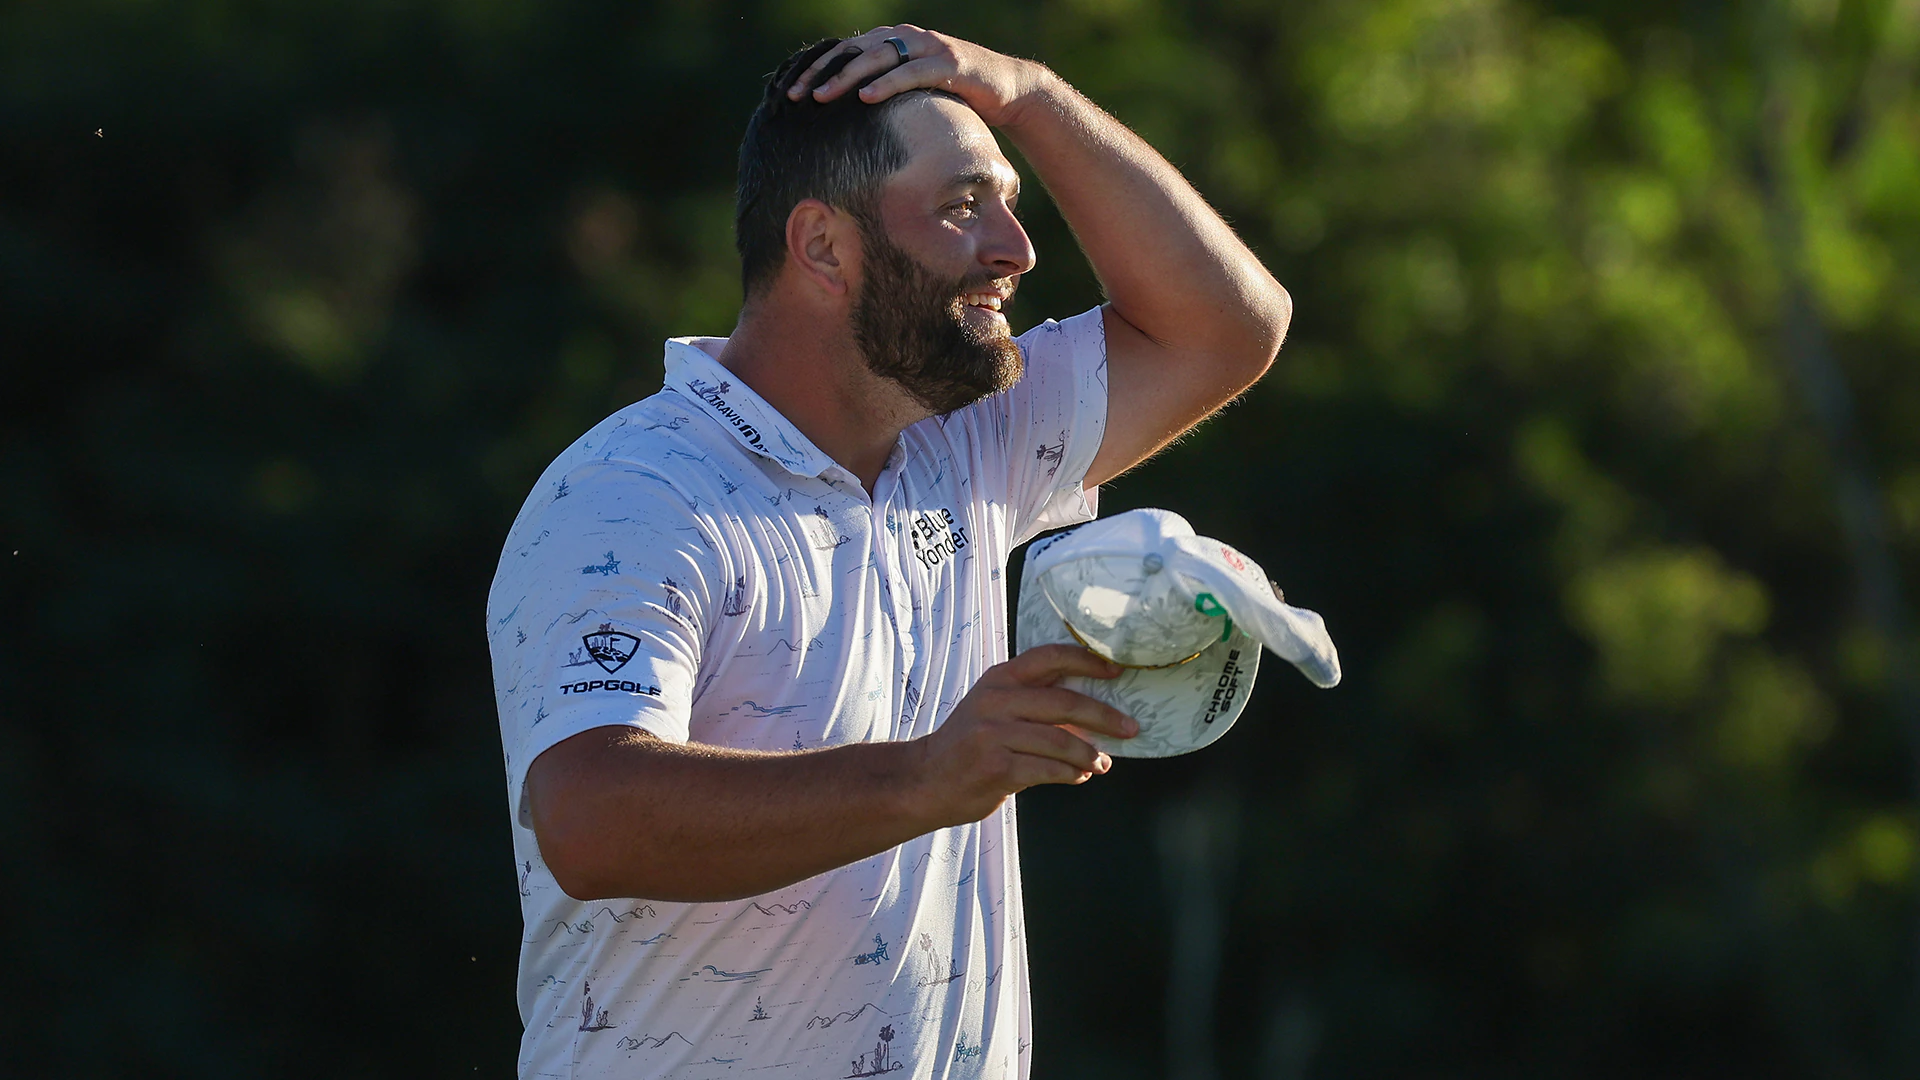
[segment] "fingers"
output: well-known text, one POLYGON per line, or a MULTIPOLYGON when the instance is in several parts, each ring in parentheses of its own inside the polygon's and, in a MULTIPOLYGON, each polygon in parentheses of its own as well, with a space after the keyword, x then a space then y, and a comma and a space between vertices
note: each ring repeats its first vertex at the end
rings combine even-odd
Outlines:
POLYGON ((1111 765, 1111 761, 1102 753, 1098 769, 1082 769, 1055 759, 1028 755, 1016 755, 1008 777, 1008 789, 1017 792, 1041 784, 1077 785, 1085 782, 1097 773, 1104 773, 1111 765))
POLYGON ((1117 677, 1124 669, 1082 647, 1072 645, 1056 644, 1036 647, 990 669, 980 680, 981 684, 992 686, 1052 686, 1067 675, 1106 679, 1117 677))
POLYGON ((1064 688, 1046 687, 1006 692, 1006 707, 1008 714, 1038 725, 1066 725, 1080 730, 1121 739, 1130 738, 1138 733, 1138 724, 1133 718, 1098 700, 1064 688))
POLYGON ((896 26, 879 27, 843 42, 820 57, 792 83, 788 90, 789 99, 798 100, 810 92, 822 103, 830 101, 872 77, 889 72, 889 78, 884 81, 898 84, 882 94, 862 94, 865 100, 873 102, 917 84, 912 77, 894 79, 890 73, 922 60, 930 50, 923 43, 926 33, 910 23, 896 26), (822 72, 838 58, 852 53, 853 58, 830 78, 822 79, 822 72), (908 47, 911 60, 902 61, 898 53, 885 39, 898 36, 908 47))
MULTIPOLYGON (((886 47, 877 52, 872 48, 881 44, 883 31, 890 31, 891 27, 883 27, 846 40, 817 58, 790 86, 787 92, 790 99, 798 100, 810 92, 818 94, 837 83, 844 84, 848 75, 852 74, 854 83, 898 63, 898 58, 891 47, 886 47), (823 79, 822 73, 839 59, 850 55, 852 59, 830 79, 823 79)), ((829 94, 821 97, 823 101, 832 99, 829 94)))
POLYGON ((999 805, 1007 795, 1037 784, 1078 784, 1112 769, 1112 758, 1087 741, 1093 734, 1127 740, 1140 732, 1136 720, 1095 698, 1055 685, 1067 675, 1112 679, 1124 669, 1080 647, 1056 645, 1039 647, 989 670, 938 727, 924 738, 927 761, 940 763, 928 772, 929 779, 956 808, 954 820, 976 820, 999 805))
POLYGON ((1015 724, 1006 732, 1000 748, 1007 753, 1001 760, 1008 773, 1001 780, 1007 790, 1017 791, 1036 783, 1077 784, 1095 775, 1103 775, 1112 769, 1112 759, 1064 727, 1035 723, 1015 724))
POLYGON ((1056 686, 1062 677, 1072 676, 1108 679, 1117 676, 1125 669, 1083 648, 1069 645, 1039 646, 989 670, 976 685, 975 692, 990 696, 992 700, 979 703, 989 710, 1040 724, 1065 725, 1116 738, 1130 738, 1138 733, 1138 723, 1124 713, 1092 697, 1056 686))
POLYGON ((1012 724, 999 733, 998 746, 1014 754, 1045 758, 1070 766, 1076 771, 1104 773, 1109 766, 1107 756, 1064 727, 1037 723, 1012 724))
MULTIPOLYGON (((935 64, 928 58, 916 58, 909 62, 897 66, 859 89, 859 96, 865 103, 874 104, 905 91, 939 85, 947 80, 945 74, 935 75, 935 64)), ((848 85, 859 85, 855 82, 848 85)))

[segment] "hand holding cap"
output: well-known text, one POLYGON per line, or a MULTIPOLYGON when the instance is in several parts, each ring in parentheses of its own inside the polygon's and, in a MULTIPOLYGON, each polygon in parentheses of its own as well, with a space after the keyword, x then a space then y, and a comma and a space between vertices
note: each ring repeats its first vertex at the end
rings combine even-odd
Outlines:
POLYGON ((1095 743, 1114 756, 1169 756, 1195 750, 1216 740, 1240 715, 1256 674, 1262 645, 1286 659, 1318 686, 1333 687, 1341 678, 1338 654, 1318 613, 1286 604, 1257 565, 1229 545, 1197 535, 1179 514, 1144 508, 1094 522, 1036 544, 1026 558, 1017 621, 1018 642, 1022 651, 1040 644, 1077 643, 1129 669, 1116 680, 1074 680, 1073 689, 1109 703, 1141 722, 1140 737, 1095 743))

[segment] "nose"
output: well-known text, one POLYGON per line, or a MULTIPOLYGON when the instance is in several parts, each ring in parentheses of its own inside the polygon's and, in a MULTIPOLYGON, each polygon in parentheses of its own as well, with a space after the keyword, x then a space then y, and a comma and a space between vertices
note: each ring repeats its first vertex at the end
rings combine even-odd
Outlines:
POLYGON ((1020 275, 1032 269, 1037 260, 1037 255, 1025 230, 1010 208, 997 202, 986 240, 980 251, 981 261, 993 269, 996 276, 1007 277, 1020 275))

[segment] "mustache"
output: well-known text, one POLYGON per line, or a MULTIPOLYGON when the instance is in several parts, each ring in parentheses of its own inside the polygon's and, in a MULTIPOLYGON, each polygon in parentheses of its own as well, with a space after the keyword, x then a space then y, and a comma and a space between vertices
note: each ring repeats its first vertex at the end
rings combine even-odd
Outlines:
POLYGON ((1016 277, 997 277, 990 275, 974 275, 961 279, 954 294, 957 301, 969 294, 982 291, 995 291, 1003 294, 1003 304, 1010 304, 1016 295, 1020 279, 1016 277))

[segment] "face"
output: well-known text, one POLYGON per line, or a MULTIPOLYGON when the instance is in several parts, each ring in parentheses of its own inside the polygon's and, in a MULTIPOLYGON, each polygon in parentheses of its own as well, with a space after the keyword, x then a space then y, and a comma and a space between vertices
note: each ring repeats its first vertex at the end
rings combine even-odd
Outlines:
POLYGON ((907 148, 909 163, 889 179, 880 199, 879 221, 863 223, 862 276, 849 314, 855 339, 872 371, 897 383, 933 414, 944 414, 1012 385, 1022 374, 1022 358, 1001 309, 1034 259, 1030 243, 1012 212, 1019 181, 986 127, 972 111, 955 102, 921 95, 896 107, 890 117, 907 148))

